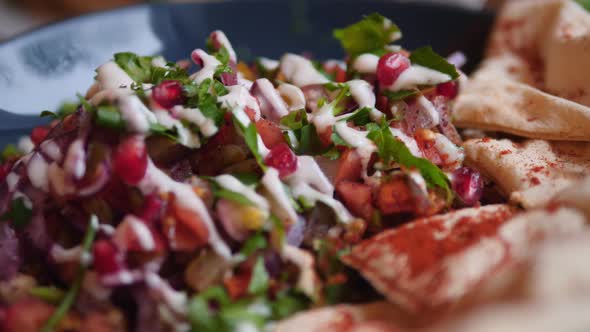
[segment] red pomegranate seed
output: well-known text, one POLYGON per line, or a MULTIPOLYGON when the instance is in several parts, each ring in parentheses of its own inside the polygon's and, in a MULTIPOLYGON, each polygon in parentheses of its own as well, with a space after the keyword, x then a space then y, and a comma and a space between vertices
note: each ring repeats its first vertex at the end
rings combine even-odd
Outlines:
POLYGON ((183 87, 181 83, 177 81, 173 80, 166 80, 161 83, 153 88, 152 96, 155 101, 163 107, 168 109, 173 107, 173 106, 182 104, 184 102, 183 87))
POLYGON ((400 75, 404 71, 409 68, 411 64, 409 59, 405 56, 399 53, 390 53, 384 55, 380 58, 378 63, 376 75, 378 80, 382 86, 389 86, 393 85, 400 75))
POLYGON ((139 215, 141 219, 149 223, 151 223, 157 219, 162 213, 162 208, 163 204, 161 199, 155 194, 152 194, 145 197, 144 200, 143 209, 139 215))
POLYGON ((454 99, 458 94, 458 83, 455 81, 448 81, 450 82, 443 83, 438 85, 436 91, 437 89, 437 94, 448 98, 449 99, 454 99))
POLYGON ((194 50, 191 54, 191 58, 195 64, 196 64, 202 67, 204 64, 204 62, 200 54, 200 52, 204 52, 201 50, 194 50))
POLYGON ((281 143, 272 148, 270 152, 265 159, 265 163, 269 166, 277 169, 281 178, 289 175, 296 171, 297 167, 297 157, 289 147, 286 143, 281 143))
POLYGON ((30 136, 32 142, 36 145, 38 145, 45 140, 50 131, 50 128, 46 126, 38 126, 33 129, 30 136))
POLYGON ((483 180, 479 172, 467 167, 463 167, 453 171, 452 182, 452 188, 463 203, 468 206, 472 206, 480 200, 483 192, 483 180))
POLYGON ((119 251, 116 247, 111 241, 105 240, 99 240, 95 242, 93 249, 93 264, 95 269, 97 273, 102 274, 108 274, 117 272, 123 268, 123 263, 122 256, 119 251))
POLYGON ((141 137, 135 136, 130 136, 121 142, 114 152, 113 159, 113 168, 116 174, 127 184, 134 185, 138 183, 145 175, 148 163, 148 158, 145 143, 141 137))

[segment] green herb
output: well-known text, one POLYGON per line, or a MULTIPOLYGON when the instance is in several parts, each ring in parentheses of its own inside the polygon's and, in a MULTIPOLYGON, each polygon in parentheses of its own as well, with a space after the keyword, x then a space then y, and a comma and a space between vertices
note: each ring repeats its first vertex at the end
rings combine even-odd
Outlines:
POLYGON ((346 88, 348 86, 346 83, 328 82, 323 85, 327 90, 331 92, 342 89, 346 88))
POLYGON ((244 126, 240 121, 234 114, 233 117, 233 123, 241 133, 246 143, 261 169, 266 171, 267 167, 258 149, 258 135, 256 127, 252 121, 248 126, 244 126))
POLYGON ((409 168, 414 168, 420 171, 421 174, 430 188, 439 187, 446 191, 447 199, 451 199, 452 194, 449 185, 449 180, 443 171, 427 159, 415 157, 403 142, 394 137, 387 123, 382 124, 381 126, 372 123, 367 126, 369 130, 367 137, 375 143, 378 149, 378 153, 383 163, 388 164, 393 161, 398 163, 403 166, 409 168))
POLYGON ((115 106, 109 105, 102 106, 98 106, 96 113, 96 123, 100 126, 117 130, 123 130, 125 127, 125 123, 119 111, 115 106))
POLYGON ((304 295, 291 289, 287 289, 276 294, 275 300, 271 304, 272 318, 277 321, 291 316, 297 312, 301 311, 309 307, 310 303, 309 299, 304 295))
POLYGON ((341 103, 345 97, 351 96, 350 95, 350 88, 348 85, 344 85, 340 90, 339 94, 337 96, 330 104, 333 109, 333 115, 337 115, 344 111, 346 106, 345 103, 341 103))
POLYGON ((0 217, 0 221, 9 221, 17 228, 23 228, 27 226, 31 222, 32 216, 32 209, 28 206, 28 202, 26 202, 24 197, 18 197, 11 201, 9 210, 0 217))
POLYGON ((454 80, 460 76, 455 66, 451 64, 444 58, 434 52, 430 46, 426 46, 413 51, 410 56, 410 59, 412 63, 438 71, 448 75, 454 80))
POLYGON ((408 90, 394 91, 396 92, 390 91, 383 91, 382 93, 390 100, 396 101, 403 100, 407 98, 417 96, 420 92, 420 91, 416 89, 417 90, 408 90))
POLYGON ((268 288, 269 280, 270 279, 268 273, 265 268, 264 257, 258 257, 253 269, 251 279, 248 288, 248 294, 255 295, 265 293, 268 288))
POLYGON ((61 302, 66 294, 62 290, 53 286, 39 286, 30 289, 29 294, 51 304, 57 304, 61 302))
POLYGON ((187 93, 188 98, 187 103, 188 107, 194 108, 198 108, 204 116, 212 120, 216 126, 220 126, 223 121, 225 112, 220 107, 217 101, 217 97, 228 93, 227 89, 219 81, 207 78, 198 86, 194 83, 185 85, 184 88, 187 93), (210 93, 215 92, 216 94, 210 93))
POLYGON ((590 0, 576 0, 576 2, 577 2, 584 8, 589 11, 590 11, 590 0))
POLYGON ((335 146, 338 146, 353 147, 343 139, 337 132, 334 127, 331 137, 331 140, 335 146))
POLYGON ((394 41, 401 35, 400 29, 386 18, 377 13, 374 13, 367 16, 362 20, 343 29, 337 29, 333 31, 334 37, 339 40, 345 51, 353 58, 364 53, 383 53, 385 46, 394 41))
POLYGON ((7 144, 1 154, 1 158, 3 162, 11 159, 20 157, 22 154, 15 145, 11 144, 7 144))
POLYGON ((271 70, 266 68, 262 63, 262 62, 261 58, 256 58, 254 62, 258 73, 260 77, 265 78, 266 78, 272 81, 275 78, 279 68, 278 66, 274 69, 271 70))
POLYGON ((334 146, 331 148, 323 154, 321 155, 324 157, 330 160, 337 160, 340 158, 341 154, 341 153, 336 146, 334 146))
POLYGON ((246 185, 253 186, 257 186, 259 183, 259 175, 258 175, 254 173, 235 173, 230 175, 234 176, 236 178, 241 182, 246 185))
POLYGON ((296 154, 301 155, 316 155, 324 153, 326 149, 323 147, 323 143, 320 139, 314 124, 311 123, 304 126, 299 130, 295 131, 295 135, 298 139, 299 143, 297 147, 293 149, 296 154))
POLYGON ((158 123, 150 123, 150 133, 156 135, 164 136, 172 140, 176 141, 178 138, 178 133, 176 127, 170 128, 165 127, 162 125, 158 123))
POLYGON ((249 257, 257 251, 269 247, 266 239, 262 233, 256 233, 256 234, 248 238, 242 247, 240 251, 240 255, 245 259, 249 257))
POLYGON ((354 123, 357 126, 363 126, 371 122, 370 114, 372 110, 372 109, 368 107, 364 107, 357 110, 348 117, 347 116, 346 121, 350 121, 354 123))
MULTIPOLYGON (((55 327, 65 315, 74 302, 81 288, 87 268, 85 265, 81 264, 71 288, 68 290, 60 304, 45 323, 40 332, 49 332, 53 331, 55 327)), ((96 229, 95 227, 98 223, 97 216, 92 215, 88 224, 86 234, 83 240, 82 247, 82 252, 89 254, 93 242, 96 234, 96 229)))
POLYGON ((292 130, 298 130, 303 128, 308 122, 307 113, 305 109, 301 109, 291 112, 285 116, 280 119, 280 125, 288 128, 292 130))
POLYGON ((207 332, 224 331, 223 327, 224 323, 212 308, 210 304, 213 303, 221 309, 230 303, 230 300, 224 288, 219 286, 215 286, 207 289, 191 299, 188 308, 188 317, 191 323, 193 331, 202 331, 207 332))
POLYGON ((153 66, 152 63, 153 57, 147 56, 139 56, 133 53, 129 52, 123 52, 114 54, 114 60, 120 68, 124 70, 134 81, 146 83, 151 82, 152 78, 152 70, 153 66))
POLYGON ((48 110, 45 110, 41 112, 39 116, 42 117, 49 117, 54 119, 58 119, 60 117, 57 114, 48 110))

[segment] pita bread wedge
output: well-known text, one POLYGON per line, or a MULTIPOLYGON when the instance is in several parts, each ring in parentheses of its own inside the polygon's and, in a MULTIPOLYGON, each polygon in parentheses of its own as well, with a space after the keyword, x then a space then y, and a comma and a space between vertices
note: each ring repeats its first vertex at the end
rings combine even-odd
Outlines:
POLYGON ((577 182, 571 185, 554 195, 554 196, 551 202, 553 204, 563 205, 575 208, 584 213, 586 217, 588 222, 590 222, 590 176, 587 176, 583 181, 577 182))
POLYGON ((590 26, 590 14, 574 1, 568 0, 525 0, 508 2, 501 14, 492 35, 487 58, 462 91, 455 104, 453 119, 455 126, 505 132, 526 137, 556 140, 590 141, 590 69, 590 26))
POLYGON ((459 210, 451 213, 416 220, 398 228, 386 231, 355 246, 349 254, 341 258, 346 264, 358 270, 373 286, 390 300, 409 312, 416 313, 424 313, 442 305, 456 302, 475 287, 485 276, 490 274, 507 260, 507 246, 496 238, 499 227, 513 215, 513 209, 505 205, 490 205, 484 207, 459 210))
POLYGON ((276 332, 353 332, 369 331, 382 332, 402 332, 394 326, 394 322, 399 315, 390 303, 384 302, 376 302, 374 303, 359 305, 340 305, 312 310, 300 313, 277 324, 273 331, 276 332))
POLYGON ((587 258, 590 254, 590 232, 584 231, 573 235, 553 238, 535 247, 525 269, 518 271, 520 289, 510 297, 505 297, 492 302, 482 303, 447 320, 428 330, 428 332, 456 332, 471 331, 486 332, 490 331, 515 332, 547 332, 560 331, 569 332, 586 331, 590 325, 590 265, 587 258))
POLYGON ((498 140, 486 138, 466 141, 463 146, 465 150, 466 163, 476 168, 495 182, 511 201, 520 204, 526 208, 541 207, 548 203, 555 194, 570 185, 577 183, 586 176, 590 175, 590 144, 581 142, 550 142, 539 140, 527 140, 519 144, 507 139, 498 140))

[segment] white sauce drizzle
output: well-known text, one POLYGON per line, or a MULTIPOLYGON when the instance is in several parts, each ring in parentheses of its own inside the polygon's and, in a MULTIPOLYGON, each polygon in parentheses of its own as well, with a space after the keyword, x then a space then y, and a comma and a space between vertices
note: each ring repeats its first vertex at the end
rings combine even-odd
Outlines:
POLYGON ((209 233, 209 242, 213 250, 222 257, 230 259, 232 253, 226 243, 224 243, 214 226, 213 220, 209 214, 206 207, 202 201, 195 193, 190 185, 174 181, 167 175, 159 169, 149 159, 149 162, 145 177, 140 182, 138 186, 142 193, 146 195, 157 191, 161 193, 168 192, 173 192, 176 198, 175 203, 180 205, 184 209, 188 210, 197 214, 208 229, 209 233))
POLYGON ((136 95, 132 95, 128 96, 119 96, 119 107, 122 118, 129 130, 138 133, 147 133, 150 129, 150 124, 157 122, 155 115, 150 111, 136 95))
POLYGON ((23 153, 26 154, 32 152, 35 146, 29 136, 22 136, 19 140, 17 146, 18 150, 23 153))
POLYGON ((175 312, 182 315, 185 315, 187 310, 187 297, 186 293, 174 290, 168 283, 155 273, 146 273, 145 279, 146 285, 164 300, 165 303, 175 312))
POLYGON ((280 95, 288 106, 289 111, 293 111, 298 110, 304 108, 306 103, 305 96, 300 88, 294 85, 286 83, 281 83, 277 89, 280 95))
POLYGON ((219 131, 213 120, 203 115, 203 113, 197 108, 192 109, 184 108, 181 106, 176 106, 172 109, 178 117, 196 125, 199 129, 202 134, 206 137, 210 137, 214 135, 219 131))
POLYGON ((265 78, 255 80, 253 88, 259 90, 263 98, 259 98, 258 100, 261 104, 260 108, 262 113, 265 117, 274 121, 278 121, 282 117, 289 113, 285 102, 269 80, 265 78), (266 105, 267 102, 270 105, 266 105))
POLYGON ((350 93, 359 106, 360 108, 367 107, 371 108, 370 116, 373 121, 377 121, 381 119, 384 114, 375 108, 376 100, 372 85, 366 81, 357 79, 346 82, 350 89, 350 93))
POLYGON ((370 161, 372 154, 377 151, 377 147, 375 145, 371 140, 366 137, 368 133, 367 132, 358 130, 350 127, 344 122, 338 122, 334 127, 335 130, 340 137, 347 143, 355 148, 360 158, 363 171, 362 174, 363 178, 368 178, 368 165, 370 161))
POLYGON ((50 250, 50 254, 55 262, 60 263, 66 263, 71 262, 78 261, 82 258, 83 249, 81 245, 70 248, 67 249, 58 244, 54 244, 50 250))
POLYGON ((445 136, 439 133, 435 133, 435 141, 434 146, 441 154, 445 156, 444 161, 445 159, 445 164, 450 164, 461 163, 464 158, 464 153, 462 149, 453 143, 445 136))
POLYGON ((321 192, 328 195, 333 195, 334 187, 322 171, 314 158, 310 156, 299 156, 297 159, 297 168, 295 172, 285 179, 289 182, 287 183, 303 182, 307 183, 321 192))
POLYGON ((280 69, 288 81, 299 87, 312 84, 322 84, 330 82, 326 77, 316 70, 311 61, 301 56, 289 53, 286 53, 281 59, 280 69))
POLYGON ((237 56, 235 51, 226 35, 225 35, 223 31, 219 30, 215 30, 213 33, 214 35, 215 33, 214 38, 216 38, 220 45, 226 48, 227 51, 229 56, 229 59, 235 63, 237 63, 237 56))
POLYGON ((86 154, 84 148, 84 143, 81 139, 77 139, 71 143, 66 154, 66 156, 63 167, 67 174, 72 175, 76 179, 81 179, 84 175, 86 171, 86 163, 85 165, 86 154))
POLYGON ((215 177, 215 181, 222 187, 230 191, 235 192, 244 196, 262 210, 267 211, 269 210, 269 204, 267 200, 256 192, 253 188, 244 184, 235 177, 230 175, 225 174, 215 177))
POLYGON ((278 170, 271 167, 269 167, 262 178, 261 183, 270 195, 271 209, 272 212, 288 224, 292 224, 296 222, 297 218, 297 214, 291 203, 290 199, 284 188, 279 176, 278 170))
POLYGON ((126 215, 122 222, 118 226, 115 233, 114 238, 115 243, 121 248, 126 250, 130 235, 134 235, 138 242, 138 243, 143 250, 150 251, 155 249, 156 245, 155 241, 150 231, 143 221, 132 215, 126 215), (128 232, 132 232, 132 234, 128 234, 128 232))
POLYGON ((134 82, 132 78, 121 68, 113 61, 109 61, 96 69, 97 74, 96 79, 102 89, 114 89, 125 88, 129 89, 134 82))
POLYGON ((417 86, 424 85, 435 85, 452 80, 450 76, 441 72, 433 70, 432 69, 417 65, 413 65, 401 73, 401 74, 392 86, 387 87, 388 90, 393 91, 397 91, 416 88, 417 86))
POLYGON ((157 119, 157 122, 163 126, 169 129, 175 128, 177 132, 178 136, 177 141, 181 144, 187 147, 192 148, 199 148, 201 144, 200 140, 198 135, 187 128, 177 119, 173 118, 168 111, 164 110, 154 110, 153 112, 157 119))
MULTIPOLYGON (((250 119, 243 109, 238 107, 233 109, 233 113, 236 118, 241 124, 242 126, 247 127, 252 123, 250 119)), ((264 159, 270 152, 271 151, 267 148, 259 134, 257 134, 257 140, 258 152, 264 159)))
POLYGON ((308 184, 302 181, 294 181, 291 185, 292 192, 295 197, 304 197, 308 200, 314 205, 318 200, 329 206, 333 210, 340 222, 345 223, 349 223, 354 219, 347 209, 342 204, 340 201, 336 200, 330 195, 324 194, 313 188, 308 184))
POLYGON ((415 139, 407 135, 400 130, 396 128, 391 128, 390 126, 390 131, 392 132, 393 136, 397 138, 402 141, 414 156, 421 158, 423 157, 423 155, 415 139))
POLYGON ((217 66, 221 65, 221 62, 216 59, 215 57, 210 55, 206 52, 201 49, 197 49, 192 52, 199 56, 203 63, 203 67, 197 72, 193 74, 190 78, 194 80, 198 84, 202 83, 205 79, 209 78, 213 78, 217 66))
POLYGON ((259 64, 266 70, 269 71, 273 71, 279 68, 280 62, 277 60, 272 59, 264 57, 259 57, 258 60, 259 64))
POLYGON ((49 190, 48 167, 48 163, 44 159, 42 155, 38 153, 34 153, 29 162, 27 166, 27 174, 30 181, 33 186, 46 192, 49 190))
POLYGON ((436 126, 440 123, 440 118, 439 113, 434 106, 424 95, 420 95, 417 99, 416 101, 421 110, 427 113, 427 116, 431 119, 432 119, 431 127, 424 129, 429 129, 436 126))
POLYGON ((62 157, 63 157, 60 149, 58 145, 52 140, 47 140, 42 143, 41 142, 40 148, 43 153, 45 153, 48 157, 54 161, 61 161, 62 157))
POLYGON ((379 58, 379 57, 373 54, 366 53, 358 56, 355 60, 352 66, 353 70, 354 70, 360 73, 367 74, 376 74, 379 58))
POLYGON ((14 189, 15 191, 20 180, 20 176, 13 172, 11 172, 7 175, 6 180, 6 182, 9 190, 10 192, 14 192, 14 189))
POLYGON ((256 120, 260 118, 260 108, 258 103, 256 99, 250 93, 248 89, 243 86, 239 85, 232 86, 226 87, 228 91, 227 95, 217 97, 218 102, 222 104, 222 106, 230 110, 234 110, 236 108, 243 108, 247 107, 255 111, 255 118, 256 120))

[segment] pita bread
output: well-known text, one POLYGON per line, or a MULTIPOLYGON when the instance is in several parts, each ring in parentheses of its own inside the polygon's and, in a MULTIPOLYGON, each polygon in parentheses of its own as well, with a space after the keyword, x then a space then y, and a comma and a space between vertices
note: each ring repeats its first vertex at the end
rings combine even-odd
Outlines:
POLYGON ((471 331, 486 332, 490 331, 515 332, 547 332, 560 331, 569 332, 586 331, 590 325, 590 264, 586 263, 590 252, 590 233, 586 231, 564 237, 551 239, 534 248, 526 270, 517 271, 520 278, 520 292, 514 296, 478 306, 471 310, 455 315, 452 319, 427 330, 431 332, 456 332, 471 331))
POLYGON ((400 316, 392 305, 386 302, 376 302, 374 303, 359 305, 340 305, 312 310, 300 313, 278 323, 273 331, 276 332, 353 332, 366 331, 397 332, 401 331, 394 326, 394 321, 400 316))
POLYGON ((453 119, 455 126, 505 132, 526 137, 556 140, 567 140, 590 141, 590 69, 590 25, 590 14, 572 0, 525 0, 509 2, 501 13, 491 38, 488 57, 466 86, 462 90, 455 104, 453 119))
POLYGON ((496 183, 503 192, 513 202, 521 204, 525 208, 541 207, 546 205, 556 193, 570 185, 577 183, 590 173, 590 144, 581 142, 550 142, 539 140, 527 140, 521 143, 516 143, 507 139, 498 140, 485 138, 466 141, 463 145, 466 157, 466 164, 473 166, 496 183))
POLYGON ((507 246, 496 238, 498 230, 503 223, 513 215, 513 209, 505 205, 490 205, 485 207, 464 209, 446 214, 416 220, 400 227, 383 232, 355 246, 349 254, 341 258, 346 264, 356 269, 379 291, 391 301, 411 313, 424 313, 442 305, 456 302, 475 287, 485 277, 502 265, 507 258, 507 246))
POLYGON ((590 222, 590 176, 587 176, 584 180, 571 185, 559 192, 553 197, 552 202, 554 204, 569 206, 575 208, 584 213, 586 217, 588 222, 590 222))

